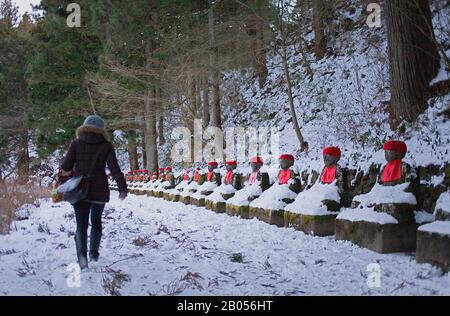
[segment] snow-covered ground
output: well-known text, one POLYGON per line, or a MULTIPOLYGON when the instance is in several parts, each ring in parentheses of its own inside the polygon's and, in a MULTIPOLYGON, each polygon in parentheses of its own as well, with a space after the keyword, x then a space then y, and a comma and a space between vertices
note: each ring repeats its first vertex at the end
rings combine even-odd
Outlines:
POLYGON ((71 207, 67 204, 52 205, 50 201, 42 201, 39 207, 29 207, 22 210, 20 215, 30 215, 30 219, 13 223, 13 230, 10 235, 0 237, 0 295, 107 295, 111 294, 134 295, 170 295, 174 294, 191 295, 450 295, 450 277, 429 265, 418 265, 413 254, 401 254, 381 255, 345 242, 337 242, 332 238, 321 238, 309 236, 291 229, 282 229, 254 220, 244 220, 214 213, 205 209, 147 197, 131 196, 123 202, 118 200, 117 193, 113 193, 111 204, 107 206, 104 216, 104 234, 100 261, 81 273, 79 287, 76 274, 73 270, 75 258, 73 235, 75 224, 71 207))

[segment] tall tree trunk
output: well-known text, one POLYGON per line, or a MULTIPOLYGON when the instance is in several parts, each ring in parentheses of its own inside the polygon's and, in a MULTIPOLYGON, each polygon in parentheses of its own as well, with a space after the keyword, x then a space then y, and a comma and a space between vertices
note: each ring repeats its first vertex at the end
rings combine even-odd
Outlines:
POLYGON ((251 19, 248 23, 247 32, 251 38, 251 48, 254 66, 257 74, 260 88, 262 88, 264 85, 268 75, 268 70, 266 64, 266 50, 264 40, 264 23, 259 20, 251 19))
MULTIPOLYGON (((189 121, 188 125, 190 126, 191 135, 194 135, 194 129, 195 119, 197 118, 199 105, 197 96, 196 79, 193 71, 191 69, 189 72, 189 77, 188 79, 189 83, 188 92, 188 96, 189 117, 188 121, 189 121)), ((194 160, 194 141, 192 141, 191 144, 191 158, 193 162, 194 160)))
POLYGON ((207 78, 203 81, 202 97, 203 95, 203 105, 202 110, 203 110, 202 114, 203 122, 203 127, 205 128, 209 125, 210 121, 210 117, 209 90, 209 82, 207 78))
POLYGON ((397 125, 403 120, 413 122, 427 107, 426 96, 430 81, 437 75, 439 64, 439 56, 434 32, 431 19, 431 12, 428 0, 388 0, 386 4, 386 15, 389 51, 391 88, 391 108, 394 120, 393 125, 397 125))
POLYGON ((132 170, 136 170, 140 169, 139 166, 137 148, 137 137, 136 132, 132 130, 127 133, 128 149, 130 168, 132 170))
POLYGON ((219 54, 217 45, 215 37, 215 22, 214 13, 212 5, 212 1, 210 1, 210 6, 208 18, 209 38, 210 61, 210 65, 212 72, 212 91, 213 97, 211 109, 211 126, 221 128, 222 123, 221 120, 220 88, 221 76, 218 63, 219 59, 219 54))
POLYGON ((158 91, 158 132, 159 144, 160 146, 165 144, 164 129, 164 119, 163 100, 163 93, 161 88, 159 88, 158 91))
POLYGON ((257 70, 258 75, 259 79, 259 85, 261 89, 264 85, 267 79, 268 75, 268 69, 266 63, 267 62, 266 57, 266 45, 264 33, 264 23, 261 21, 259 21, 258 35, 258 40, 256 60, 257 70))
POLYGON ((146 94, 145 99, 145 144, 147 163, 147 169, 150 171, 156 171, 158 168, 157 138, 156 117, 155 109, 152 103, 153 91, 149 90, 146 94))
POLYGON ((287 58, 287 53, 285 45, 283 43, 282 48, 282 52, 281 57, 283 65, 287 87, 288 97, 293 126, 296 133, 297 138, 300 144, 301 151, 307 150, 307 145, 301 131, 298 121, 297 115, 295 109, 294 100, 292 90, 291 78, 287 58))
POLYGON ((323 59, 325 55, 327 47, 327 40, 325 32, 325 27, 326 7, 324 2, 325 0, 312 0, 313 10, 313 19, 315 39, 315 51, 316 59, 319 60, 323 59))
POLYGON ((146 143, 145 122, 144 122, 142 130, 142 137, 141 141, 140 146, 142 150, 142 164, 143 166, 147 166, 148 165, 147 162, 148 161, 147 158, 146 143))
POLYGON ((158 117, 158 134, 159 144, 160 146, 165 144, 164 129, 164 117, 161 110, 157 112, 159 113, 158 117))
POLYGON ((111 11, 113 6, 111 0, 103 0, 101 3, 101 11, 105 13, 101 15, 102 21, 102 22, 104 26, 104 34, 106 47, 109 52, 113 49, 112 30, 110 19, 112 13, 111 11))
POLYGON ((19 140, 18 159, 17 169, 19 181, 21 183, 27 183, 29 180, 30 167, 29 146, 29 138, 28 131, 24 131, 19 137, 21 138, 19 140))
MULTIPOLYGON (((145 145, 147 157, 147 169, 150 171, 157 171, 158 167, 158 158, 157 141, 156 114, 155 105, 154 101, 156 96, 154 89, 149 87, 146 91, 144 97, 144 109, 145 113, 144 117, 145 123, 145 145)), ((148 72, 151 68, 151 56, 153 47, 152 46, 150 40, 147 40, 145 44, 145 54, 146 58, 145 67, 148 72)))

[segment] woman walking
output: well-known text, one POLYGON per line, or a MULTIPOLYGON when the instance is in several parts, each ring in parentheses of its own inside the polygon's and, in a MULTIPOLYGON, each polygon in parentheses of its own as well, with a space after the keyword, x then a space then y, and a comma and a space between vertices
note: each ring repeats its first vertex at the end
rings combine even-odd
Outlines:
POLYGON ((98 261, 99 257, 99 249, 102 233, 102 223, 101 218, 106 203, 109 202, 110 194, 107 176, 105 172, 106 163, 110 171, 119 188, 119 197, 122 201, 126 198, 128 190, 124 176, 118 164, 114 148, 110 141, 109 136, 105 128, 105 123, 102 118, 96 115, 92 115, 87 117, 83 125, 78 128, 76 132, 76 139, 72 142, 61 166, 62 176, 72 173, 74 170, 74 176, 86 176, 90 175, 88 197, 84 200, 73 205, 75 211, 76 223, 77 227, 75 237, 76 248, 78 260, 81 269, 88 268, 87 253, 87 232, 90 218, 92 227, 90 237, 89 257, 91 261, 98 261))

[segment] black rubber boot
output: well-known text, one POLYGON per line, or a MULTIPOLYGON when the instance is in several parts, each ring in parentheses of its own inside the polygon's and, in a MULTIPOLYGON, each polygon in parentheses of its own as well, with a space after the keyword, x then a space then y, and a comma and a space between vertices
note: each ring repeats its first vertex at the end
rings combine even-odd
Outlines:
POLYGON ((86 268, 88 268, 87 253, 87 235, 77 231, 75 237, 75 241, 78 260, 79 265, 82 270, 86 268))
POLYGON ((90 261, 95 261, 95 262, 99 260, 99 250, 102 234, 101 232, 98 232, 94 230, 91 230, 90 241, 90 248, 89 253, 90 261))

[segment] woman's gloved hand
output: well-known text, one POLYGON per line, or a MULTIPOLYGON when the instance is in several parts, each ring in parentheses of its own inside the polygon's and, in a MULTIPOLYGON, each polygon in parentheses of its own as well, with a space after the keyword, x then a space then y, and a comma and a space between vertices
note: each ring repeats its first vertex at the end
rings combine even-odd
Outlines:
POLYGON ((127 192, 120 192, 119 195, 119 199, 123 201, 127 196, 127 192))

